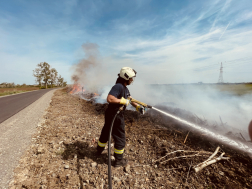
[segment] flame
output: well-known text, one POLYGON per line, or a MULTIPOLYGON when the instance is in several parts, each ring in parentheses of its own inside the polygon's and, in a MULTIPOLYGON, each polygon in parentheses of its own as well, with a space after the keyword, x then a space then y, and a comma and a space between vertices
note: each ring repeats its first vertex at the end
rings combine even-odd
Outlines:
MULTIPOLYGON (((71 92, 70 90, 70 94, 74 94, 82 91, 83 88, 80 84, 76 83, 73 85, 71 92)), ((83 91, 84 91, 84 90, 83 89, 83 91)))
POLYGON ((99 96, 99 94, 95 93, 94 92, 94 97, 97 96, 99 96))

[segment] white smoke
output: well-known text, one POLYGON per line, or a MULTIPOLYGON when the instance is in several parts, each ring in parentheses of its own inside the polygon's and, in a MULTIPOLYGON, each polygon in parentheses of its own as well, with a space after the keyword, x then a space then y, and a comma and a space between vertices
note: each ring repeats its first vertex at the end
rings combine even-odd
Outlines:
MULTIPOLYGON (((242 95, 238 95, 223 91, 221 85, 207 84, 198 84, 191 85, 187 84, 181 85, 150 85, 150 83, 155 83, 156 78, 160 77, 159 73, 148 70, 151 66, 139 64, 138 66, 131 59, 121 59, 113 57, 102 57, 99 52, 97 44, 83 44, 83 48, 86 54, 86 57, 73 67, 75 71, 72 78, 78 78, 78 82, 91 92, 97 92, 100 94, 99 103, 104 103, 111 88, 114 85, 121 67, 128 66, 134 68, 138 73, 133 85, 128 86, 132 97, 153 106, 158 105, 164 105, 168 107, 176 107, 190 112, 201 118, 205 119, 210 123, 221 123, 221 121, 228 126, 227 131, 232 131, 233 128, 246 132, 245 138, 249 140, 247 129, 248 125, 252 118, 252 107, 251 105, 252 93, 242 95)), ((170 83, 168 80, 162 83, 170 83)))
POLYGON ((221 85, 208 84, 202 85, 187 85, 136 85, 131 87, 132 95, 136 98, 140 99, 153 106, 158 105, 165 105, 169 107, 174 107, 189 111, 194 114, 203 119, 206 119, 209 123, 221 125, 223 123, 229 127, 225 127, 226 132, 230 131, 234 128, 241 131, 246 134, 245 138, 249 140, 247 131, 248 129, 248 125, 252 118, 252 107, 251 105, 252 93, 241 95, 239 96, 235 94, 224 92, 220 90, 221 85))

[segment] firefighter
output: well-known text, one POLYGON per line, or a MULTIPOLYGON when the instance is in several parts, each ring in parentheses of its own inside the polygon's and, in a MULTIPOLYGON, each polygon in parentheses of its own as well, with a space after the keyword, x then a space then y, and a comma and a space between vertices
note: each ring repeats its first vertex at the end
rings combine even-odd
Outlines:
POLYGON ((124 111, 130 102, 141 114, 144 114, 145 109, 136 103, 135 102, 131 102, 126 98, 130 97, 130 92, 126 86, 131 84, 136 76, 136 71, 129 67, 123 67, 118 75, 118 77, 115 84, 110 91, 107 97, 107 101, 109 104, 107 109, 105 113, 105 123, 101 132, 97 147, 97 156, 100 156, 105 147, 109 137, 110 126, 115 115, 121 106, 124 106, 123 110, 119 113, 115 119, 112 132, 112 136, 114 140, 114 154, 115 160, 114 165, 115 167, 126 166, 129 161, 123 157, 124 150, 126 139, 125 134, 124 111))

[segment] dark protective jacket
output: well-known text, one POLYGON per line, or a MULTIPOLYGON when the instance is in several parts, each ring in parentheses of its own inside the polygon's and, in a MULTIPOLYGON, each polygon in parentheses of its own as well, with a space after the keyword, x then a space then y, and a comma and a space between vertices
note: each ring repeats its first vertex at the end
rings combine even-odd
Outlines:
MULTIPOLYGON (((115 151, 114 155, 116 159, 122 159, 126 140, 125 135, 124 111, 125 110, 126 107, 124 107, 124 110, 121 111, 117 116, 114 122, 112 133, 112 137, 113 137, 115 143, 114 148, 115 148, 114 153, 115 151)), ((109 104, 107 109, 105 113, 105 123, 100 136, 97 149, 98 151, 102 151, 106 145, 107 141, 108 141, 110 128, 113 119, 118 110, 122 105, 120 104, 109 104)), ((129 91, 127 87, 120 83, 116 83, 112 88, 109 93, 109 94, 114 96, 120 100, 123 96, 126 100, 130 95, 129 91)))

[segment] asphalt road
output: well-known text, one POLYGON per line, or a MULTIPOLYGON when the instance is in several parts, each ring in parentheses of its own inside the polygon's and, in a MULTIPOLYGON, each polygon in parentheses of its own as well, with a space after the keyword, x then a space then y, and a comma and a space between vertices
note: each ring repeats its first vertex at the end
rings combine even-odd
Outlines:
POLYGON ((7 119, 14 115, 29 105, 38 99, 46 93, 51 90, 54 90, 52 89, 43 89, 41 90, 40 90, 24 93, 2 97, 0 99, 0 123, 1 123, 7 119))

